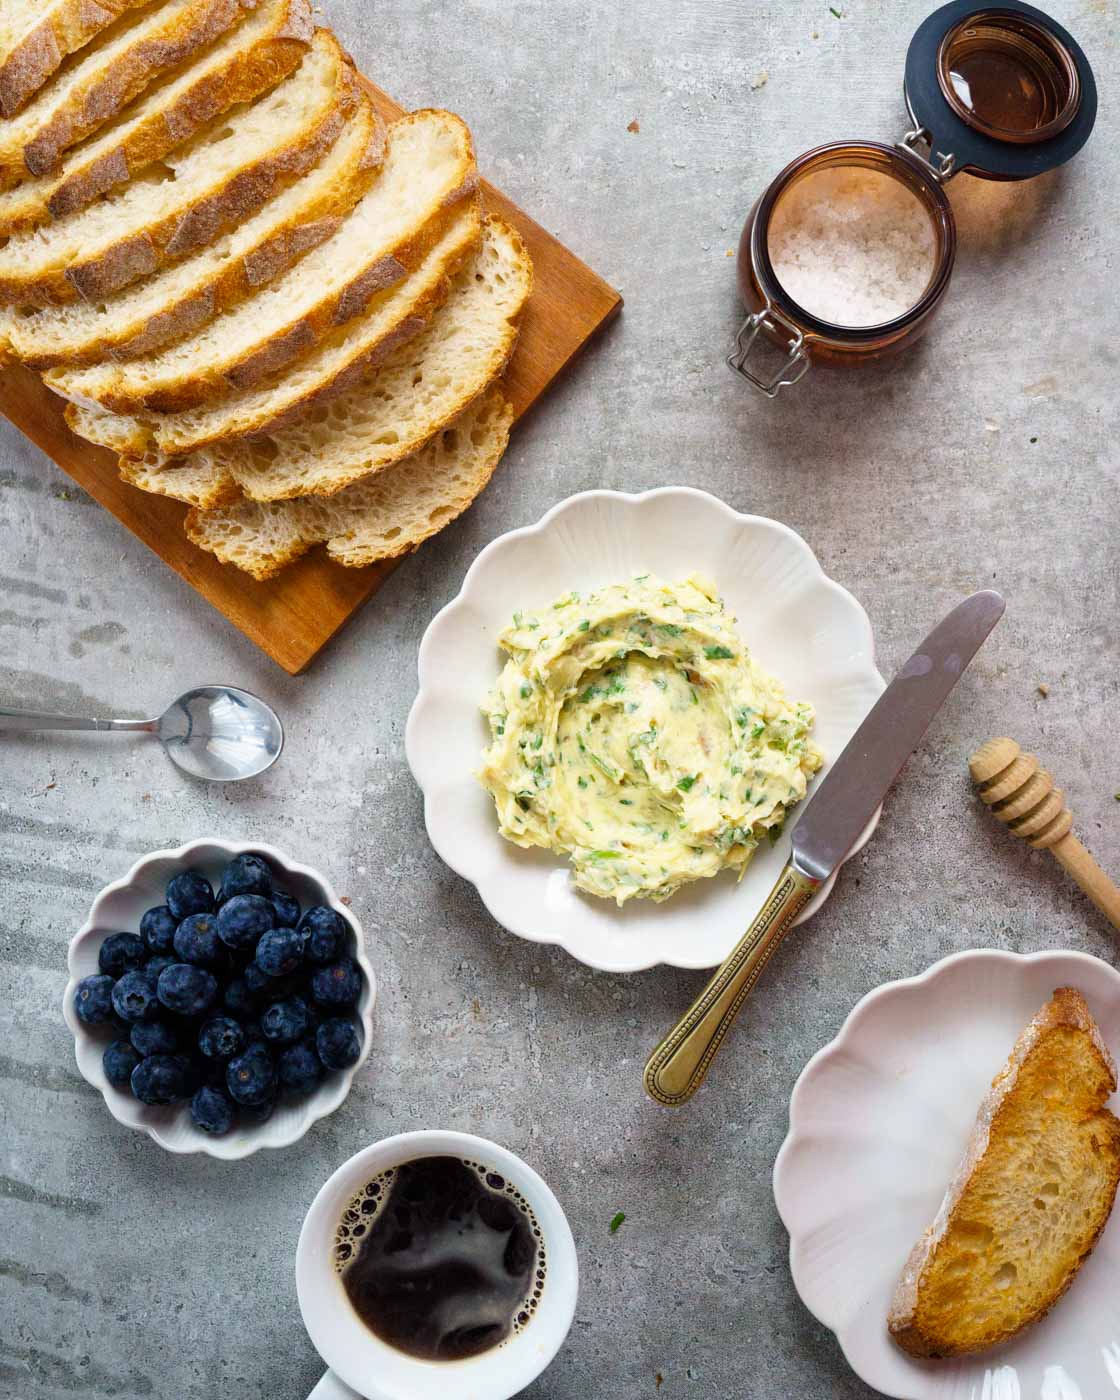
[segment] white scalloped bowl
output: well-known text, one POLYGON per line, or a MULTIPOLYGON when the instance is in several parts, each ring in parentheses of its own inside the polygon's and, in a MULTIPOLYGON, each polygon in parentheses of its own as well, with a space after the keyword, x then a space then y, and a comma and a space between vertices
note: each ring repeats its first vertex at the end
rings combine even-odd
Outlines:
MULTIPOLYGON (((459 595, 432 620, 419 649, 419 691, 405 731, 408 762, 423 793, 426 825, 434 849, 451 868, 475 885, 491 914, 511 932, 530 941, 559 944, 581 963, 610 972, 638 971, 661 963, 684 968, 710 968, 725 958, 758 912, 789 854, 792 820, 776 846, 759 851, 740 883, 729 873, 687 886, 662 905, 636 899, 623 907, 580 893, 570 880, 566 862, 548 852, 522 850, 500 836, 492 801, 474 777, 489 735, 480 707, 503 665, 496 641, 515 609, 540 607, 573 589, 587 592, 649 571, 671 581, 696 573, 714 580, 738 622, 738 631, 764 667, 782 680, 789 696, 810 701, 818 710, 814 736, 831 760, 839 754, 885 687, 875 664, 871 624, 857 600, 825 575, 808 545, 788 527, 763 517, 739 514, 708 493, 688 488, 666 488, 638 495, 592 490, 557 504, 537 525, 505 534, 485 548, 471 566, 459 595)), ((830 879, 803 912, 802 920, 820 908, 833 886, 830 879)), ((869 838, 879 818, 876 812, 851 854, 869 838)))
POLYGON ((1026 956, 996 951, 972 951, 946 958, 918 977, 886 984, 866 996, 851 1013, 836 1039, 810 1060, 791 1095, 790 1129, 774 1169, 775 1203, 790 1236, 790 1266, 797 1291, 813 1315, 835 1333, 852 1369, 868 1384, 896 1400, 1100 1400, 1120 1394, 1120 1211, 1113 1217, 1069 1292, 1043 1321, 1000 1349, 939 1363, 914 1360, 892 1344, 885 1327, 888 1306, 909 1251, 930 1224, 963 1154, 981 1102, 1023 1028, 1060 985, 1082 990, 1109 1046, 1120 1051, 1120 972, 1092 956, 1071 952, 1044 952, 1026 956))
POLYGON ((156 851, 139 859, 123 878, 105 887, 95 899, 85 923, 71 941, 68 954, 69 981, 63 999, 63 1015, 74 1036, 77 1065, 82 1076, 99 1091, 116 1121, 145 1132, 164 1149, 179 1154, 198 1152, 226 1160, 245 1158, 261 1148, 285 1148, 301 1138, 313 1123, 333 1112, 346 1097, 355 1074, 369 1054, 376 987, 374 974, 364 950, 364 936, 358 920, 338 898, 326 877, 270 845, 203 838, 174 849, 156 851), (200 869, 215 885, 223 867, 233 856, 249 851, 263 856, 278 875, 277 886, 293 895, 304 906, 326 904, 342 917, 351 931, 351 953, 363 972, 364 986, 356 1011, 363 1032, 359 1062, 345 1071, 331 1073, 312 1095, 297 1099, 283 1096, 272 1117, 262 1124, 240 1126, 217 1138, 197 1130, 185 1105, 147 1106, 106 1080, 101 1057, 112 1035, 80 1022, 73 1008, 73 992, 79 980, 98 971, 98 953, 105 936, 119 930, 138 931, 141 915, 149 908, 163 903, 166 884, 173 875, 191 866, 200 869))

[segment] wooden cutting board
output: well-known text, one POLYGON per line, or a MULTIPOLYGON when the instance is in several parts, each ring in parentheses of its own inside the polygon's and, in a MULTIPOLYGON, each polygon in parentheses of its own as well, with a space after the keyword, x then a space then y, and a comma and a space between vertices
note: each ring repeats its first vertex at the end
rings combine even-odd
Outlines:
MULTIPOLYGON (((191 545, 182 530, 185 505, 141 492, 120 481, 114 455, 71 434, 63 419, 63 402, 48 391, 35 373, 18 366, 0 373, 0 410, 78 484, 104 506, 242 632, 289 673, 298 674, 385 580, 393 563, 353 571, 330 562, 322 550, 313 551, 269 582, 260 583, 191 545)), ((501 193, 483 181, 486 207, 511 221, 524 238, 534 263, 534 290, 524 314, 518 346, 505 378, 505 391, 520 418, 622 305, 621 296, 501 193)), ((365 84, 386 121, 401 116, 403 109, 369 83, 365 84)))

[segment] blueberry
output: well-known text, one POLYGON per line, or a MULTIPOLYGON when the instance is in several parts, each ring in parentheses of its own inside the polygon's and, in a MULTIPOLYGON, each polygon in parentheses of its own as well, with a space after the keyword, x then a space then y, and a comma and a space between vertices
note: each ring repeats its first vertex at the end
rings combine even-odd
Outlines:
POLYGON ((271 900, 275 914, 275 927, 296 927, 300 921, 300 906, 297 900, 287 893, 274 891, 271 900))
POLYGON ((223 902, 239 895, 250 894, 268 898, 272 893, 272 871, 262 858, 250 852, 237 856, 227 864, 222 876, 218 901, 223 902))
POLYGON ((99 967, 102 972, 114 978, 121 978, 126 972, 137 970, 143 966, 149 952, 138 935, 128 932, 111 933, 101 944, 98 957, 99 967))
POLYGON ((252 1044, 243 1053, 230 1060, 227 1070, 227 1087, 232 1098, 239 1104, 260 1104, 274 1093, 276 1084, 276 1072, 271 1055, 262 1044, 252 1044))
POLYGON ((228 1097, 219 1088, 211 1086, 203 1086, 192 1097, 190 1109, 192 1121, 202 1131, 212 1135, 220 1135, 229 1131, 234 1124, 236 1112, 228 1097))
POLYGON ((112 994, 114 985, 113 978, 105 974, 88 976, 79 982, 74 993, 74 1009, 79 1019, 87 1024, 99 1024, 110 1020, 114 1013, 112 994))
POLYGON ((337 912, 325 906, 315 906, 306 911, 299 923, 299 930, 304 936, 307 960, 317 965, 323 965, 333 962, 344 953, 346 945, 347 924, 337 912))
POLYGON ((255 948, 261 936, 274 927, 275 909, 270 901, 258 895, 247 894, 234 896, 222 905, 217 917, 217 929, 222 941, 234 950, 247 950, 255 948))
POLYGON ((226 1060, 238 1054, 245 1046, 245 1037, 241 1025, 230 1017, 218 1015, 206 1021, 201 1028, 198 1037, 198 1046, 204 1056, 226 1060))
POLYGON ((188 1016, 201 1014, 211 1006, 217 994, 218 985, 214 976, 206 970, 185 963, 175 963, 161 971, 158 981, 158 995, 161 1002, 171 1010, 188 1016))
POLYGON ((128 972, 113 987, 112 997, 113 1009, 121 1019, 131 1024, 153 1018, 158 1014, 157 981, 144 970, 128 972))
POLYGON ((102 1061, 105 1074, 110 1083, 117 1088, 126 1089, 130 1088, 130 1077, 134 1068, 141 1062, 141 1056, 129 1041, 124 1039, 114 1041, 105 1048, 102 1061))
POLYGON ((309 1094, 322 1079, 324 1072, 323 1066, 316 1052, 313 1042, 305 1040, 282 1051, 278 1060, 279 1077, 284 1086, 298 1094, 309 1094))
POLYGON ((148 909, 140 919, 140 933, 145 943, 153 952, 166 953, 171 950, 174 935, 178 922, 165 904, 148 909))
POLYGON ((271 980, 261 967, 255 961, 249 963, 246 967, 243 974, 243 980, 249 993, 255 997, 265 996, 270 988, 271 980))
POLYGON ((189 869, 173 877, 166 889, 166 906, 175 920, 179 922, 193 914, 212 912, 214 905, 214 896, 210 884, 198 870, 189 869))
POLYGON ((243 1124, 259 1124, 268 1120, 274 1112, 277 1102, 277 1093, 273 1092, 270 1096, 258 1104, 239 1106, 239 1115, 243 1124))
POLYGON ((188 1060, 181 1055, 154 1054, 142 1060, 133 1071, 130 1080, 132 1092, 136 1098, 147 1104, 168 1104, 188 1097, 192 1080, 191 1068, 188 1060))
POLYGON ((218 935, 217 920, 213 914, 198 914, 189 916, 180 924, 174 937, 174 950, 179 960, 213 968, 224 961, 224 947, 218 935))
POLYGON ((250 1017, 254 1014, 259 996, 250 989, 245 977, 236 977, 226 983, 223 993, 223 1008, 235 1018, 242 1019, 250 1017))
POLYGON ((301 1039, 311 1030, 311 1017, 306 1003, 299 996, 273 1003, 262 1014, 260 1022, 263 1033, 268 1040, 283 1045, 292 1044, 301 1039))
POLYGON ((257 945, 256 964, 270 977, 276 978, 294 971, 303 960, 303 940, 297 930, 285 928, 266 932, 257 945))
POLYGON ((140 1055, 146 1057, 153 1054, 171 1054, 179 1048, 179 1038, 176 1030, 165 1022, 159 1021, 137 1023, 131 1028, 130 1038, 132 1045, 140 1055))
POLYGON ((344 958, 328 966, 320 968, 315 972, 311 980, 311 991, 316 1002, 329 1006, 349 1006, 357 1003, 362 987, 362 974, 358 966, 352 959, 344 958))
POLYGON ((316 1050, 323 1064, 330 1070, 343 1070, 356 1063, 361 1054, 361 1041, 356 1028, 351 1021, 341 1018, 332 1018, 323 1022, 316 1031, 315 1040, 316 1050))
POLYGON ((164 968, 176 964, 179 960, 174 956, 160 953, 150 956, 145 966, 145 970, 152 976, 157 978, 164 968))

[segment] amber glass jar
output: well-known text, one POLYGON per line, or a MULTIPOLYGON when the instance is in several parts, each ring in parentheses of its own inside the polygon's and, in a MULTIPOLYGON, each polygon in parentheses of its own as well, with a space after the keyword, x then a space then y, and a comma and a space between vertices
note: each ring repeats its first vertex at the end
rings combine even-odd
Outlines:
POLYGON ((895 353, 921 335, 949 286, 957 245, 955 221, 948 200, 936 179, 914 158, 893 147, 873 142, 834 142, 809 150, 788 165, 762 194, 749 215, 740 239, 737 268, 741 297, 750 314, 742 329, 731 363, 750 382, 770 396, 800 378, 812 362, 853 364, 895 353), (771 262, 769 246, 770 223, 783 200, 799 182, 825 168, 867 168, 900 182, 917 198, 929 218, 934 238, 933 269, 923 295, 902 315, 877 325, 845 326, 821 320, 797 304, 778 280, 771 262), (789 353, 784 364, 767 374, 758 373, 753 352, 760 333, 789 353))

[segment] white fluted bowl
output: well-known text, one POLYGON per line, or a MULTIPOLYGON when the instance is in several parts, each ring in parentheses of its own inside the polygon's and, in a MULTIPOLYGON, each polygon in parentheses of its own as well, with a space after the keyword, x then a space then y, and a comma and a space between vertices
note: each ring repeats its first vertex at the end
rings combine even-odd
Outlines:
POLYGON ((112 1116, 125 1126, 145 1132, 164 1149, 177 1153, 201 1152, 222 1159, 241 1159, 262 1148, 287 1147, 303 1136, 313 1123, 333 1112, 346 1097, 354 1076, 369 1053, 376 986, 359 922, 322 874, 269 845, 204 838, 174 849, 156 851, 139 859, 124 877, 106 886, 94 901, 86 921, 69 945, 68 962, 70 977, 63 999, 63 1014, 74 1036, 77 1066, 84 1079, 100 1091, 112 1116), (120 930, 138 932, 141 915, 149 908, 164 903, 166 883, 184 868, 197 867, 216 887, 223 867, 236 855, 249 852, 263 856, 276 872, 278 887, 293 895, 302 906, 325 904, 341 916, 351 932, 349 952, 363 972, 363 988, 355 1014, 361 1023, 362 1045, 359 1061, 345 1071, 331 1072, 313 1093, 299 1099, 284 1094, 267 1122, 236 1127, 223 1136, 210 1136, 195 1128, 186 1105, 147 1105, 109 1083, 102 1067, 103 1050, 113 1037, 100 1027, 84 1025, 73 1010, 73 993, 80 979, 98 972, 99 947, 107 935, 120 930))
POLYGON ((776 1203, 790 1237, 790 1261, 794 1284, 810 1312, 835 1333, 853 1370, 868 1384, 896 1400, 1103 1400, 1120 1395, 1120 1219, 1114 1216, 1071 1288, 1047 1318, 1010 1343, 975 1356, 928 1363, 910 1357, 892 1343, 885 1328, 888 1306, 910 1249, 933 1219, 960 1160, 981 1103, 1023 1028, 1061 985, 1082 990, 1110 1048, 1120 1052, 1120 973, 1095 957, 1071 952, 1046 952, 1025 956, 990 950, 961 953, 943 960, 918 977, 886 984, 866 996, 851 1013, 836 1039, 810 1060, 792 1094, 789 1132, 773 1171, 776 1203))
MULTIPOLYGON (((830 761, 840 753, 885 686, 875 664, 872 630, 867 615, 851 594, 826 576, 807 544, 788 527, 766 518, 740 514, 704 491, 667 487, 640 495, 592 490, 553 507, 537 525, 505 534, 485 548, 469 569, 460 594, 430 623, 419 652, 419 692, 409 717, 406 736, 407 759, 424 796, 425 821, 434 848, 450 867, 475 885, 492 915, 511 932, 534 942, 559 944, 582 963, 608 971, 637 971, 660 963, 687 968, 708 968, 723 961, 761 907, 788 856, 793 819, 775 846, 758 852, 740 883, 729 873, 685 887, 664 904, 634 899, 622 908, 575 890, 565 860, 548 852, 522 850, 500 837, 492 801, 474 777, 489 735, 480 708, 502 667, 496 639, 515 610, 542 606, 573 589, 588 592, 648 571, 672 582, 695 573, 714 580, 738 622, 738 631, 762 665, 784 683, 788 696, 811 701, 818 710, 814 736, 830 761)), ((835 877, 823 886, 800 918, 810 917, 829 896, 835 877)), ((879 818, 876 812, 854 850, 865 844, 879 818)))

